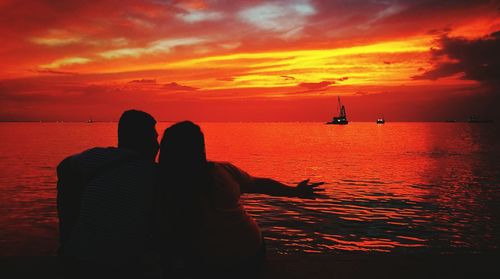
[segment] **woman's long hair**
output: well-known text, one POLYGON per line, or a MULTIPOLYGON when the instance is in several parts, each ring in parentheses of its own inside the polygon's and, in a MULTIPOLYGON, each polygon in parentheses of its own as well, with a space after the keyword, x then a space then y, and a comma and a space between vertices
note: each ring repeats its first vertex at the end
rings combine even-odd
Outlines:
POLYGON ((212 184, 212 180, 209 174, 209 164, 206 158, 204 136, 199 126, 189 121, 184 121, 175 124, 165 130, 161 142, 159 160, 162 180, 161 191, 161 210, 168 221, 166 230, 170 231, 172 237, 170 241, 179 243, 181 252, 190 255, 196 254, 196 240, 204 225, 203 220, 203 196, 207 194, 212 184))

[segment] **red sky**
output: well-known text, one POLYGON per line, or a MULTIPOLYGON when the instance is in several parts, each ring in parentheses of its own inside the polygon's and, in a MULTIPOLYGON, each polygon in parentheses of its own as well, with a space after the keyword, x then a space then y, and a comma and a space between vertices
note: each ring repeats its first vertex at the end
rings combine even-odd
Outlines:
POLYGON ((500 1, 351 0, 221 1, 104 0, 100 1, 0 0, 0 120, 55 120, 78 121, 90 118, 97 120, 117 120, 123 110, 133 108, 148 111, 159 120, 230 121, 328 121, 336 112, 337 95, 346 103, 349 119, 356 121, 371 121, 383 114, 388 120, 411 121, 438 121, 451 118, 461 120, 475 113, 481 117, 499 119, 500 59, 500 22, 500 1))

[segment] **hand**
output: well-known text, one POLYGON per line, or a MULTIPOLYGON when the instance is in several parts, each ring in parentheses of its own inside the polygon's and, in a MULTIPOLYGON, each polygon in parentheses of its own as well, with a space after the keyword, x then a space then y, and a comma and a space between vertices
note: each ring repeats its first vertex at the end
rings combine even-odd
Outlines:
POLYGON ((306 179, 297 184, 296 188, 295 188, 297 193, 297 197, 306 198, 312 198, 317 195, 319 191, 324 191, 324 189, 322 188, 317 188, 317 187, 326 183, 322 182, 310 183, 309 182, 310 179, 306 179))

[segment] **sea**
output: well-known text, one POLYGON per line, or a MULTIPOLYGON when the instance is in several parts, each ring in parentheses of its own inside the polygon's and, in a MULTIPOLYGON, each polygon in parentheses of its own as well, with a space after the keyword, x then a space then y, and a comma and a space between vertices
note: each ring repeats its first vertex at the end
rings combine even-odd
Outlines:
MULTIPOLYGON (((243 194, 242 199, 246 210, 255 218, 262 229, 268 249, 273 253, 294 255, 311 254, 362 253, 441 254, 486 253, 498 250, 500 242, 500 131, 498 123, 416 123, 388 122, 382 125, 370 122, 353 122, 346 125, 327 125, 321 123, 206 123, 200 122, 206 141, 207 155, 210 160, 230 162, 256 177, 269 177, 293 186, 305 179, 315 182, 325 181, 323 194, 313 199, 274 197, 261 194, 243 194)), ((95 146, 117 146, 117 122, 71 123, 0 123, 0 256, 40 256, 53 255, 57 247, 56 166, 65 157, 95 146)), ((156 125, 161 138, 164 129, 173 123, 161 122, 156 125)))

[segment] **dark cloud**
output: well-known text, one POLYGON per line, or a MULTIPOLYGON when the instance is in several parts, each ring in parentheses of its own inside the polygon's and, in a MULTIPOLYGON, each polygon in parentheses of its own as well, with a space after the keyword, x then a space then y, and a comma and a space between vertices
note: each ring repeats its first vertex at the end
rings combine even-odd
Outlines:
POLYGON ((36 71, 37 73, 46 74, 64 75, 78 75, 78 73, 72 72, 63 71, 59 71, 48 69, 41 69, 36 71))
POLYGON ((349 79, 349 77, 345 76, 347 77, 342 77, 336 80, 339 81, 345 81, 349 79))
POLYGON ((114 84, 88 84, 72 80, 82 76, 52 75, 48 75, 41 77, 0 80, 0 115, 0 121, 23 120, 45 120, 49 121, 61 119, 79 121, 88 119, 90 111, 94 119, 116 120, 113 115, 119 115, 122 111, 131 107, 144 108, 150 100, 156 98, 160 92, 149 88, 125 86, 114 84))
POLYGON ((163 89, 166 89, 170 91, 195 91, 199 89, 199 88, 182 85, 179 84, 175 82, 173 82, 163 85, 163 89))
POLYGON ((127 96, 122 95, 118 88, 103 85, 85 84, 74 82, 69 82, 62 84, 55 85, 40 78, 24 78, 22 79, 0 80, 0 105, 4 103, 13 103, 17 106, 23 107, 27 103, 40 104, 57 104, 61 105, 74 104, 82 105, 100 102, 108 102, 112 100, 116 102, 117 98, 122 99, 127 96))
POLYGON ((292 80, 296 80, 296 78, 292 76, 284 75, 279 76, 285 80, 289 81, 292 80))
POLYGON ((444 35, 452 31, 453 30, 449 27, 445 27, 447 28, 437 29, 430 29, 427 33, 427 34, 432 35, 444 35))
POLYGON ((441 48, 437 49, 431 49, 432 57, 436 62, 433 69, 427 71, 420 75, 414 76, 413 79, 423 79, 434 80, 458 74, 461 74, 463 79, 481 81, 479 82, 500 84, 500 30, 488 36, 473 40, 460 37, 454 37, 442 36, 439 41, 441 48))
POLYGON ((488 12, 499 9, 499 1, 483 0, 439 0, 375 0, 371 1, 361 0, 341 0, 337 1, 321 0, 311 0, 318 12, 314 17, 314 25, 310 25, 307 31, 311 34, 312 30, 318 32, 323 31, 322 37, 343 38, 384 38, 404 35, 413 35, 425 33, 437 35, 461 25, 467 25, 470 20, 479 16, 490 17, 493 22, 495 16, 488 12))
POLYGON ((323 82, 313 83, 308 83, 302 82, 304 83, 299 83, 298 86, 301 87, 305 88, 311 91, 318 91, 327 89, 329 86, 335 83, 334 81, 321 81, 323 82))
POLYGON ((156 84, 156 80, 154 79, 140 79, 138 80, 133 80, 128 83, 130 84, 156 84))

